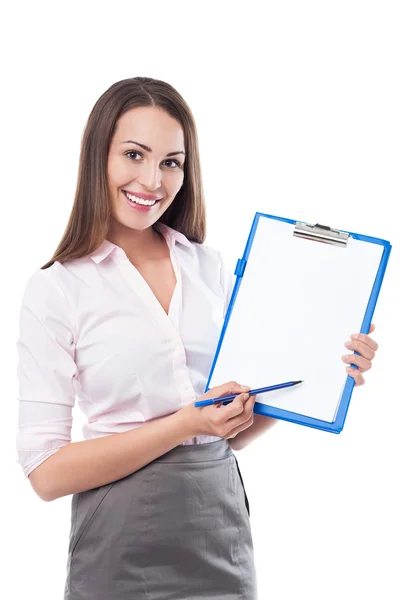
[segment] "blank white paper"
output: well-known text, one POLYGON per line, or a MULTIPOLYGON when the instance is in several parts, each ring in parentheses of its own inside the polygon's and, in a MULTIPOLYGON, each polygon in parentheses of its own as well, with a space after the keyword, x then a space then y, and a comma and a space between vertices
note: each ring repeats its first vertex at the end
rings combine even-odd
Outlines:
POLYGON ((233 380, 258 388, 294 380, 305 380, 301 385, 257 395, 256 401, 275 407, 328 422, 334 421, 347 376, 341 356, 350 352, 344 345, 351 334, 360 330, 383 252, 382 245, 349 238, 345 248, 293 236, 294 224, 260 216, 247 264, 221 346, 209 388, 233 380))

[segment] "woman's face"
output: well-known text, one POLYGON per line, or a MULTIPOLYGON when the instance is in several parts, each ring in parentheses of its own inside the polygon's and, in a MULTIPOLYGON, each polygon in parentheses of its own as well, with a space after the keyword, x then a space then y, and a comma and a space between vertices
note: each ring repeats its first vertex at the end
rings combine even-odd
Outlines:
POLYGON ((109 191, 112 204, 112 216, 115 221, 131 229, 143 230, 153 225, 172 203, 183 183, 184 175, 184 134, 181 124, 161 109, 153 107, 138 107, 130 110, 123 114, 118 121, 115 133, 111 143, 108 160, 108 179, 109 191), (155 204, 143 206, 129 200, 125 192, 144 195, 159 199, 155 204))

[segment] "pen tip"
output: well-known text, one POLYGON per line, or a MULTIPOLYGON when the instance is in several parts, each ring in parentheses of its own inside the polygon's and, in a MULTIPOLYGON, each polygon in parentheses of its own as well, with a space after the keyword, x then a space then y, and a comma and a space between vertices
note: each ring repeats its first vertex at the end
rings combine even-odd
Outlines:
POLYGON ((303 382, 305 380, 297 380, 299 381, 294 381, 293 384, 295 385, 303 382))

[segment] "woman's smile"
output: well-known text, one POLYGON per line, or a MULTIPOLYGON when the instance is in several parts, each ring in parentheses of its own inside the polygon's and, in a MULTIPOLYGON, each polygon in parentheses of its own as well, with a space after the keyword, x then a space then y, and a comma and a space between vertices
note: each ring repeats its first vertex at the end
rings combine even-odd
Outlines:
POLYGON ((145 200, 136 196, 129 194, 123 190, 125 197, 127 202, 130 207, 140 211, 148 212, 157 204, 162 200, 145 200))

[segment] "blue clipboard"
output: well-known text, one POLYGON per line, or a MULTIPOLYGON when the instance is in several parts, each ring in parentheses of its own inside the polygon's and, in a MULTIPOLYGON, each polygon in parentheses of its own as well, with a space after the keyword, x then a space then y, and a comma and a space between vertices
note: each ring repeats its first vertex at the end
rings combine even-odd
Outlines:
MULTIPOLYGON (((242 378, 236 371, 227 372, 231 362, 235 366, 234 347, 239 348, 241 344, 233 343, 233 338, 227 340, 231 328, 238 330, 240 319, 238 315, 234 326, 228 327, 235 318, 235 307, 240 304, 241 296, 239 292, 246 281, 246 277, 252 258, 252 250, 256 244, 259 257, 264 252, 265 265, 272 267, 274 262, 279 262, 277 255, 262 246, 268 236, 273 234, 273 229, 277 227, 276 240, 280 240, 282 236, 281 231, 287 232, 290 224, 290 238, 287 236, 287 246, 294 244, 292 251, 298 254, 298 250, 323 257, 318 259, 323 265, 323 272, 328 272, 339 255, 342 262, 341 272, 348 259, 345 254, 340 255, 333 252, 346 252, 346 248, 352 248, 352 260, 362 262, 357 257, 357 248, 371 253, 365 255, 364 261, 370 270, 369 278, 364 289, 365 302, 358 326, 349 331, 368 333, 391 251, 391 243, 385 240, 352 232, 335 229, 319 224, 311 225, 302 221, 256 212, 242 257, 238 259, 235 271, 236 278, 205 390, 232 379, 245 383, 253 388, 265 386, 295 379, 306 379, 302 373, 292 373, 283 379, 275 374, 270 380, 260 379, 255 382, 245 374, 242 378), (225 361, 219 371, 219 379, 215 377, 221 362, 225 361), (264 229, 270 227, 270 232, 266 236, 264 229), (230 350, 226 350, 226 344, 231 345, 230 350), (367 258, 374 255, 374 261, 367 258), (228 375, 225 380, 221 373, 228 375), (358 243, 364 241, 367 245, 358 243)), ((263 402, 255 402, 254 409, 255 413, 335 433, 341 433, 344 425, 354 386, 354 379, 345 373, 343 364, 338 353, 337 358, 343 371, 343 385, 337 401, 334 416, 329 418, 317 418, 306 413, 312 411, 308 408, 302 411, 293 408, 296 404, 296 396, 287 400, 291 408, 279 408, 280 402, 272 402, 268 396, 278 392, 270 392, 264 395, 263 402)), ((280 286, 272 287, 268 297, 274 294, 279 302, 280 286)), ((257 265, 253 262, 253 279, 261 282, 262 274, 254 275, 257 265)), ((275 366, 284 365, 286 353, 282 350, 280 359, 275 366)), ((242 301, 241 310, 243 319, 250 314, 252 310, 244 310, 242 301)), ((238 371, 244 361, 237 355, 236 366, 238 371)), ((290 264, 290 256, 288 256, 286 264, 290 264)), ((336 293, 334 283, 331 292, 336 293)), ((294 388, 290 388, 292 394, 296 393, 294 388)), ((341 347, 347 338, 343 337, 341 347)), ((251 340, 252 336, 247 334, 247 338, 251 340)), ((314 383, 314 395, 317 388, 314 383)), ((342 353, 347 352, 343 346, 342 353)), ((306 382, 296 388, 300 389, 306 382)), ((249 299, 252 292, 248 291, 249 299)), ((337 368, 335 365, 337 382, 337 368)))

